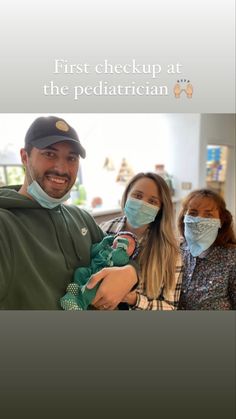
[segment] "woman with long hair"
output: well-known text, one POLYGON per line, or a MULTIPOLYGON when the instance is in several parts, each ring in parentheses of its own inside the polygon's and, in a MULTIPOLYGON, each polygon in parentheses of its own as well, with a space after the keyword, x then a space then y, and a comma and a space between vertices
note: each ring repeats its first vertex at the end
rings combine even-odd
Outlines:
POLYGON ((162 177, 152 172, 140 173, 133 177, 125 189, 122 200, 123 216, 104 223, 100 227, 108 234, 115 234, 121 231, 129 231, 135 234, 138 240, 139 246, 139 252, 136 260, 139 267, 139 281, 137 287, 126 295, 122 302, 129 304, 129 308, 135 309, 152 310, 170 310, 177 309, 181 286, 182 271, 181 260, 175 235, 173 208, 170 192, 168 186, 162 177))
POLYGON ((219 194, 207 189, 200 189, 190 193, 183 202, 181 211, 178 220, 179 233, 183 236, 184 240, 181 246, 183 261, 183 278, 179 309, 194 310, 225 310, 236 309, 236 241, 231 213, 227 210, 225 201, 219 194))

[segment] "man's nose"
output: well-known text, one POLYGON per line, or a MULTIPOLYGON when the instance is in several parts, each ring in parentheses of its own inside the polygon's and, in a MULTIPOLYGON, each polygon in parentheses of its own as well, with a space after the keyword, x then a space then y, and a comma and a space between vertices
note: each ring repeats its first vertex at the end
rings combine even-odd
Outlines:
POLYGON ((58 159, 55 163, 54 168, 58 173, 59 174, 64 175, 62 174, 67 174, 69 173, 68 162, 66 159, 60 158, 62 159, 58 159))

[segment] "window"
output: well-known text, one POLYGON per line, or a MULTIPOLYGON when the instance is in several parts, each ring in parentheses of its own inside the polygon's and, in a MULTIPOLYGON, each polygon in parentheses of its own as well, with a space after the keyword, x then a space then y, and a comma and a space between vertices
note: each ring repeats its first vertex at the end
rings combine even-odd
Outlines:
POLYGON ((6 186, 11 185, 22 184, 24 179, 24 170, 22 165, 0 165, 0 186, 6 186))

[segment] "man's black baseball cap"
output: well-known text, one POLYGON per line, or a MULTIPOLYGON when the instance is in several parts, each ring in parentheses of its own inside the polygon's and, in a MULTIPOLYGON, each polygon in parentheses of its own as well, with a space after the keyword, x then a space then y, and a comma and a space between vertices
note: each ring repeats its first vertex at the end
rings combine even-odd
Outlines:
POLYGON ((70 141, 75 145, 76 150, 82 158, 85 158, 86 152, 79 140, 79 138, 76 132, 64 119, 54 116, 50 116, 46 117, 40 117, 35 120, 29 128, 26 134, 25 139, 25 147, 29 145, 41 149, 45 148, 59 142, 70 141))

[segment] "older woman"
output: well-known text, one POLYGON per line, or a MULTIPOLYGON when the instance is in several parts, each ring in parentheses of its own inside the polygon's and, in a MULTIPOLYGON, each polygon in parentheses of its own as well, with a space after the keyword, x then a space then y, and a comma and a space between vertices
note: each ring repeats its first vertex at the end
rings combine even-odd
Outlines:
POLYGON ((210 190, 205 189, 201 189, 192 192, 188 195, 183 203, 178 222, 179 231, 184 238, 184 241, 181 246, 184 266, 182 288, 179 305, 179 309, 192 310, 227 310, 236 309, 236 238, 233 230, 232 217, 231 213, 227 210, 225 202, 221 196, 210 190))
POLYGON ((139 282, 137 288, 127 294, 123 300, 123 302, 128 304, 130 308, 140 310, 172 310, 177 308, 181 287, 182 271, 181 258, 179 253, 173 226, 173 211, 170 191, 165 181, 158 175, 149 171, 148 173, 140 173, 133 177, 125 189, 122 200, 123 216, 104 223, 101 227, 103 231, 109 234, 117 234, 119 231, 124 230, 134 233, 138 239, 139 245, 139 253, 137 259, 140 268, 139 275, 139 282))

